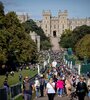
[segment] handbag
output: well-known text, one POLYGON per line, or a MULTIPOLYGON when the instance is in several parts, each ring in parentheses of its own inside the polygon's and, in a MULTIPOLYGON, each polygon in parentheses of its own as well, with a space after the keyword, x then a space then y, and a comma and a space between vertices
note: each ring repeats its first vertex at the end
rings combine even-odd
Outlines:
POLYGON ((55 91, 54 85, 53 87, 52 83, 49 83, 53 88, 55 91))

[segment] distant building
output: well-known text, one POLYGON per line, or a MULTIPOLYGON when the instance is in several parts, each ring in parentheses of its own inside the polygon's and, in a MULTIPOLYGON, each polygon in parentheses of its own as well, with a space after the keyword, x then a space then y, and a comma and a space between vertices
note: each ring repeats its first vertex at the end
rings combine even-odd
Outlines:
POLYGON ((32 40, 37 44, 37 50, 39 53, 40 49, 40 36, 35 33, 34 30, 32 33, 30 30, 30 35, 32 40))
POLYGON ((20 23, 22 23, 28 20, 29 20, 29 18, 28 14, 24 14, 20 15, 17 15, 17 16, 20 21, 20 23))
POLYGON ((90 26, 90 18, 80 18, 82 19, 78 18, 74 18, 70 19, 68 18, 68 14, 67 10, 66 10, 62 12, 59 10, 58 15, 57 17, 53 17, 50 10, 46 11, 43 11, 42 15, 43 17, 44 18, 40 21, 35 21, 38 26, 42 28, 45 33, 47 37, 60 37, 63 32, 65 29, 69 29, 72 30, 78 26, 85 25, 86 25, 90 26))

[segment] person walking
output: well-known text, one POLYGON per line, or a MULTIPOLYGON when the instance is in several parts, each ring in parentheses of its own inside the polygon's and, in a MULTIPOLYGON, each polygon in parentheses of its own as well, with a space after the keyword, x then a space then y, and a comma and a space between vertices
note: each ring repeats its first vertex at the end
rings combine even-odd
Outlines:
POLYGON ((48 96, 48 100, 54 100, 55 92, 55 81, 54 83, 52 78, 51 77, 48 83, 47 82, 46 91, 48 96))
POLYGON ((20 72, 19 78, 19 82, 23 81, 22 80, 22 74, 20 72))
POLYGON ((67 96, 70 96, 72 87, 71 84, 70 80, 67 78, 65 81, 65 85, 67 96))
POLYGON ((64 83, 62 79, 63 78, 59 78, 56 84, 58 95, 58 96, 62 97, 63 93, 64 85, 64 83))
POLYGON ((26 76, 23 84, 23 90, 24 96, 24 100, 31 100, 32 98, 32 93, 33 83, 32 85, 29 81, 29 77, 26 76))
POLYGON ((45 80, 43 76, 44 75, 41 75, 40 82, 40 93, 42 98, 44 95, 44 90, 45 84, 45 80))
POLYGON ((90 100, 90 75, 89 78, 87 82, 88 92, 88 96, 90 100))
POLYGON ((35 85, 34 83, 36 94, 36 98, 40 97, 39 96, 40 84, 39 80, 37 79, 39 78, 35 78, 35 85))
POLYGON ((6 78, 3 84, 3 85, 6 90, 7 97, 8 99, 8 94, 10 93, 9 89, 10 91, 9 85, 7 81, 7 80, 6 78))
POLYGON ((76 89, 77 97, 78 95, 78 100, 84 100, 86 93, 88 93, 88 90, 87 85, 84 81, 84 77, 80 77, 80 82, 78 82, 76 89))

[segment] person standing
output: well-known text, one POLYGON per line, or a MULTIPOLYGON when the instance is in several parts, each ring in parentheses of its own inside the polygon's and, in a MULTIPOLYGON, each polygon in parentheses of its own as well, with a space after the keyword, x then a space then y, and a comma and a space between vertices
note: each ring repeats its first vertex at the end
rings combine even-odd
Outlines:
POLYGON ((45 80, 43 76, 44 75, 41 75, 40 82, 40 93, 42 98, 44 96, 44 92, 45 80))
POLYGON ((36 98, 40 97, 39 96, 40 84, 39 80, 37 79, 39 78, 35 78, 35 85, 34 83, 36 94, 36 98))
POLYGON ((63 93, 64 85, 64 83, 62 79, 63 78, 59 78, 56 84, 58 95, 58 96, 62 97, 63 93))
POLYGON ((23 90, 24 96, 24 100, 31 100, 32 98, 32 90, 33 86, 29 81, 29 79, 26 75, 25 80, 23 84, 23 90))
POLYGON ((7 80, 8 78, 8 76, 9 74, 7 70, 6 75, 7 80))
POLYGON ((86 93, 88 93, 88 90, 87 85, 84 81, 84 77, 80 77, 80 82, 78 82, 76 89, 77 97, 78 95, 78 100, 84 100, 86 93))
POLYGON ((19 79, 20 83, 22 80, 22 74, 20 72, 19 79))
POLYGON ((48 83, 47 82, 46 91, 48 96, 48 100, 54 100, 55 92, 55 81, 54 83, 52 78, 51 77, 48 83))
POLYGON ((87 82, 88 90, 88 96, 90 100, 90 75, 89 78, 87 82))
POLYGON ((70 96, 72 87, 71 84, 70 80, 67 78, 65 81, 65 85, 67 96, 70 96))
POLYGON ((9 90, 9 86, 7 80, 6 78, 3 84, 3 85, 6 90, 7 98, 10 91, 9 90))

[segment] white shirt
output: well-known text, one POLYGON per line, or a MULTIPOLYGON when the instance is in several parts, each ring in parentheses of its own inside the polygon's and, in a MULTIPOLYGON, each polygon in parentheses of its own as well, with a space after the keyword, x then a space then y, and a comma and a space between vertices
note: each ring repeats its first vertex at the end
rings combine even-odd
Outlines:
POLYGON ((53 87, 54 87, 55 87, 55 83, 53 81, 53 84, 52 82, 53 88, 50 83, 47 83, 47 87, 46 85, 47 89, 47 93, 55 93, 55 91, 53 87))
POLYGON ((38 86, 40 86, 39 80, 35 80, 35 87, 38 86))
POLYGON ((54 61, 52 63, 52 67, 56 67, 57 63, 58 62, 54 61))

